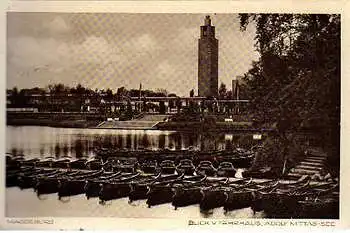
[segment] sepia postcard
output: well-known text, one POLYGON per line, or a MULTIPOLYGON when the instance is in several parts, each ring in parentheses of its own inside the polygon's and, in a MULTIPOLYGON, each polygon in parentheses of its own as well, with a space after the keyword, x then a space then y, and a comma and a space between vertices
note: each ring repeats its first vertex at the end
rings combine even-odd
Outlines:
POLYGON ((6 97, 2 98, 3 114, 2 164, 1 229, 103 230, 115 229, 140 230, 263 229, 268 227, 324 230, 349 228, 349 206, 346 193, 350 190, 348 166, 348 110, 346 101, 349 90, 348 46, 349 8, 347 2, 260 1, 34 1, 8 1, 2 23, 2 83, 6 90, 6 97))

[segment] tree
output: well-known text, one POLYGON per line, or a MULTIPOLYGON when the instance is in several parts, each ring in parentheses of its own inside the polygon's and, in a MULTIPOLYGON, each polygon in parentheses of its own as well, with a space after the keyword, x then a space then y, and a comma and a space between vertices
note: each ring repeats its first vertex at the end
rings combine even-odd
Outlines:
POLYGON ((256 25, 256 47, 261 57, 244 76, 244 80, 247 86, 247 93, 251 98, 250 109, 254 110, 254 116, 262 121, 276 123, 283 138, 284 132, 288 131, 295 135, 297 131, 306 127, 313 128, 314 137, 322 138, 323 144, 329 149, 329 153, 339 155, 340 115, 340 15, 321 14, 240 14, 241 27, 243 31, 252 20, 256 25))
POLYGON ((181 99, 178 97, 177 97, 176 101, 177 113, 180 113, 182 105, 181 99))
POLYGON ((110 101, 113 99, 113 92, 109 87, 106 91, 106 99, 110 101))
POLYGON ((129 120, 133 118, 133 113, 132 106, 130 101, 127 101, 127 107, 125 115, 126 113, 126 119, 129 120))
POLYGON ((18 89, 19 88, 15 87, 13 89, 8 92, 10 94, 9 99, 12 105, 16 106, 18 103, 18 89))
POLYGON ((169 92, 165 89, 160 88, 156 89, 156 95, 160 97, 166 97, 168 93, 169 92))
POLYGON ((125 87, 121 87, 117 89, 117 93, 116 94, 118 102, 119 101, 121 101, 123 96, 126 94, 126 90, 125 87))
POLYGON ((232 91, 230 90, 228 91, 227 91, 226 95, 227 99, 232 99, 233 97, 232 91))
POLYGON ((165 112, 166 110, 164 101, 160 101, 159 104, 159 113, 161 114, 165 114, 165 112))
POLYGON ((219 99, 225 99, 226 97, 227 92, 226 85, 223 83, 221 83, 218 91, 219 93, 219 99))
POLYGON ((59 83, 57 84, 51 85, 51 83, 48 87, 50 94, 57 95, 67 94, 69 89, 70 89, 70 88, 61 83, 59 83))
POLYGON ((191 98, 194 97, 194 92, 193 88, 190 92, 190 96, 191 98))

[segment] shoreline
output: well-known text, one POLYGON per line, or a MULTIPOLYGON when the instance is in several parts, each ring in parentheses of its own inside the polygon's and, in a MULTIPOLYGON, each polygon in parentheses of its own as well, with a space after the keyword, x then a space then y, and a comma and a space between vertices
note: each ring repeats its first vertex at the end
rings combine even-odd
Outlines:
POLYGON ((196 123, 192 122, 161 122, 157 124, 153 127, 121 127, 98 127, 100 121, 74 120, 66 120, 60 121, 48 119, 8 119, 6 123, 7 126, 42 126, 60 128, 71 128, 94 129, 99 129, 122 130, 164 130, 168 131, 191 132, 243 132, 241 133, 248 132, 270 132, 274 129, 261 129, 249 127, 239 127, 230 123, 220 122, 210 127, 205 127, 201 124, 196 123))
POLYGON ((57 121, 49 119, 8 119, 6 123, 7 126, 42 126, 60 128, 93 128, 97 126, 99 121, 76 120, 69 120, 57 121))

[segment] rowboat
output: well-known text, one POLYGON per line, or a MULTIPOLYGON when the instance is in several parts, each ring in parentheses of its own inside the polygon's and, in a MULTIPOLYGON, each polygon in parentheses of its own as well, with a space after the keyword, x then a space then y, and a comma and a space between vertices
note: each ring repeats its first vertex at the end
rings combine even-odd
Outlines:
POLYGON ((215 185, 207 187, 201 189, 202 197, 202 198, 200 202, 200 211, 203 212, 208 211, 208 210, 223 206, 227 198, 227 192, 226 194, 227 187, 219 185, 215 185))
POLYGON ((135 158, 139 161, 154 159, 156 158, 158 164, 165 160, 170 160, 177 164, 184 159, 191 159, 194 165, 197 166, 200 162, 205 160, 209 161, 213 163, 215 167, 221 162, 230 162, 236 167, 249 167, 255 156, 255 153, 253 149, 248 150, 241 148, 235 150, 209 151, 196 151, 187 149, 183 150, 148 150, 144 149, 135 151, 127 150, 120 150, 105 148, 96 149, 96 154, 98 158, 102 158, 104 161, 110 158, 118 159, 120 157, 131 157, 135 158))
POLYGON ((300 199, 297 203, 296 212, 294 217, 297 218, 307 218, 312 219, 310 218, 323 219, 334 219, 334 218, 338 219, 339 217, 339 194, 337 195, 327 195, 301 200, 300 199))
POLYGON ((34 167, 38 161, 41 161, 37 158, 33 158, 31 159, 22 160, 21 162, 21 166, 29 166, 34 167))
POLYGON ((73 158, 69 156, 65 156, 63 157, 58 159, 54 161, 54 164, 53 162, 52 167, 57 168, 61 168, 65 169, 69 168, 69 164, 73 161, 73 158))
POLYGON ((176 171, 179 173, 184 173, 186 175, 193 175, 193 174, 195 171, 195 167, 190 159, 184 159, 180 161, 178 166, 176 167, 176 171))
POLYGON ((146 203, 149 207, 166 203, 168 203, 172 202, 172 198, 174 194, 174 191, 173 184, 177 182, 182 180, 184 176, 184 174, 180 174, 182 175, 179 175, 175 178, 171 180, 161 181, 156 182, 149 186, 149 190, 147 194, 147 199, 146 203))
POLYGON ((152 185, 161 184, 159 183, 163 184, 169 182, 173 182, 183 176, 181 176, 176 174, 166 175, 160 173, 152 179, 140 182, 136 181, 130 183, 132 188, 132 189, 129 195, 129 203, 134 202, 132 201, 138 200, 147 199, 147 195, 150 191, 152 185))
POLYGON ((202 175, 211 176, 215 176, 215 175, 217 171, 213 165, 210 161, 201 161, 196 169, 196 173, 202 175))
POLYGON ((325 184, 312 187, 312 189, 307 191, 300 195, 303 197, 298 199, 293 218, 311 218, 324 219, 339 218, 339 183, 327 183, 325 184))
POLYGON ((242 172, 242 176, 245 178, 254 177, 252 178, 265 179, 274 179, 280 175, 277 172, 273 171, 271 167, 266 167, 264 168, 248 170, 242 172))
POLYGON ((128 159, 120 160, 118 159, 113 165, 113 171, 120 171, 124 173, 134 173, 136 170, 137 161, 133 159, 128 159))
POLYGON ((39 171, 41 170, 37 168, 27 167, 23 167, 25 168, 21 168, 14 170, 7 170, 6 173, 6 187, 11 187, 18 186, 18 182, 19 182, 18 178, 21 174, 28 175, 34 174, 39 171))
POLYGON ((121 172, 113 172, 111 173, 113 174, 109 175, 104 174, 103 176, 96 178, 89 178, 85 181, 85 185, 84 188, 87 199, 91 198, 92 197, 98 197, 101 188, 100 184, 106 182, 110 181, 109 180, 121 178, 123 176, 121 172))
POLYGON ((199 204, 202 197, 202 195, 201 190, 203 186, 208 184, 211 181, 207 180, 207 177, 205 176, 195 176, 188 179, 182 181, 174 185, 174 194, 172 202, 172 204, 175 208, 176 209, 179 207, 189 206, 190 205, 199 204))
POLYGON ((53 165, 56 159, 54 158, 56 157, 51 156, 47 156, 49 157, 46 157, 43 159, 37 162, 36 165, 38 167, 44 167, 51 168, 53 165))
POLYGON ((147 199, 146 203, 150 209, 151 206, 153 206, 172 202, 172 198, 174 194, 174 190, 172 185, 170 183, 167 184, 157 185, 152 186, 149 190, 147 194, 147 199))
POLYGON ((97 171, 93 170, 84 174, 73 177, 72 178, 68 177, 58 180, 58 193, 59 199, 66 196, 70 196, 77 195, 85 193, 85 189, 86 179, 93 178, 95 178, 103 174, 103 170, 97 171))
POLYGON ((92 158, 88 160, 87 160, 85 164, 85 167, 90 170, 100 170, 103 166, 103 161, 100 159, 96 158, 92 158))
POLYGON ((159 166, 160 166, 161 173, 164 174, 174 174, 176 170, 176 167, 174 161, 169 160, 165 160, 161 162, 159 166))
POLYGON ((270 181, 258 183, 254 182, 253 183, 251 178, 251 180, 247 180, 245 185, 235 186, 237 185, 228 185, 232 187, 232 188, 226 191, 227 195, 227 199, 224 205, 224 209, 225 211, 229 211, 237 209, 246 208, 250 207, 252 203, 254 200, 254 192, 258 190, 259 189, 265 188, 265 186, 277 185, 277 181, 270 181))
POLYGON ((231 177, 235 177, 236 171, 236 170, 233 165, 232 163, 228 162, 221 162, 217 170, 217 176, 231 177))
MULTIPOLYGON (((294 192, 300 189, 307 187, 310 181, 310 177, 306 176, 304 176, 297 181, 291 182, 283 183, 280 181, 278 181, 274 184, 265 186, 254 191, 254 200, 252 203, 251 208, 252 208, 254 212, 256 212, 264 210, 268 210, 271 205, 273 205, 274 204, 270 204, 274 202, 278 199, 277 196, 283 197, 282 196, 283 194, 288 193, 294 192)), ((290 200, 290 198, 287 199, 290 200)))
POLYGON ((150 173, 155 174, 157 172, 158 168, 158 164, 156 160, 147 160, 141 163, 141 170, 146 173, 150 173))
POLYGON ((71 161, 70 162, 68 166, 70 167, 68 168, 75 169, 86 169, 86 162, 89 160, 86 158, 81 158, 71 161))
POLYGON ((73 177, 77 175, 81 175, 83 173, 79 171, 63 171, 59 173, 54 175, 48 176, 39 177, 37 180, 37 183, 35 187, 35 190, 37 194, 37 196, 39 196, 43 194, 49 194, 58 192, 58 184, 60 179, 68 178, 69 177, 73 177))
POLYGON ((229 181, 227 177, 226 180, 224 180, 220 182, 215 182, 214 185, 209 186, 204 188, 201 190, 202 196, 202 198, 200 202, 200 210, 205 212, 206 211, 223 206, 224 206, 228 198, 228 192, 233 189, 241 189, 245 187, 251 183, 253 181, 250 179, 240 179, 233 181, 229 181))
POLYGON ((307 183, 296 185, 298 186, 292 185, 283 185, 281 188, 281 184, 274 189, 268 192, 261 192, 260 195, 262 195, 262 207, 267 217, 276 218, 285 218, 293 215, 297 206, 297 202, 301 199, 303 195, 295 194, 298 192, 308 187, 308 181, 307 183))
POLYGON ((20 166, 20 161, 14 159, 14 157, 10 155, 6 155, 6 168, 7 172, 9 170, 14 170, 19 169, 21 165, 20 166))
POLYGON ((44 176, 50 176, 59 173, 59 171, 58 170, 50 169, 43 169, 45 170, 40 170, 37 172, 31 174, 27 174, 21 173, 18 177, 18 186, 22 189, 34 188, 36 184, 38 178, 44 176))
POLYGON ((106 202, 104 201, 107 201, 124 197, 127 197, 131 191, 131 189, 130 182, 133 180, 138 178, 141 174, 139 173, 133 173, 128 176, 123 177, 115 180, 113 181, 107 181, 100 184, 101 189, 100 190, 99 197, 101 205, 102 204, 106 202))

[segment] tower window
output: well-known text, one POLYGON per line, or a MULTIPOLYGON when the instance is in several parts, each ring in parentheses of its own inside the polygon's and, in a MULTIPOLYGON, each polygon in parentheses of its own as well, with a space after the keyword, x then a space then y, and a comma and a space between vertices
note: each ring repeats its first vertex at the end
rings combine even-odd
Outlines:
POLYGON ((207 28, 205 27, 203 31, 203 35, 206 36, 207 36, 207 28))

